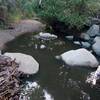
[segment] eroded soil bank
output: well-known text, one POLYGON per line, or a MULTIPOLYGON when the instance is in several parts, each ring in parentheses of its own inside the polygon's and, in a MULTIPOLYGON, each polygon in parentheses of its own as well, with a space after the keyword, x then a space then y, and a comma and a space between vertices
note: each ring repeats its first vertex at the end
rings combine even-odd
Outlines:
POLYGON ((45 26, 45 25, 38 21, 34 20, 21 20, 20 22, 16 23, 13 27, 13 29, 4 30, 0 30, 0 49, 3 49, 6 43, 16 38, 16 37, 26 33, 39 32, 43 30, 45 26))

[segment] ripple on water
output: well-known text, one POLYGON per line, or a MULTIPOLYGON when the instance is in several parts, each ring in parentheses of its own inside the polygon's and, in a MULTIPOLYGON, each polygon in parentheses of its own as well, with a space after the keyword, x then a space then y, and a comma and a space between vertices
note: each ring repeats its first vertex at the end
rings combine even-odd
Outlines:
POLYGON ((88 94, 82 90, 81 91, 82 97, 79 98, 82 100, 90 100, 91 99, 89 95, 90 94, 88 94))
POLYGON ((26 83, 25 87, 24 87, 22 92, 20 96, 20 100, 30 100, 31 98, 31 94, 33 96, 32 99, 41 100, 54 100, 53 96, 49 93, 48 92, 46 89, 42 89, 42 87, 36 82, 32 82, 26 81, 26 83))

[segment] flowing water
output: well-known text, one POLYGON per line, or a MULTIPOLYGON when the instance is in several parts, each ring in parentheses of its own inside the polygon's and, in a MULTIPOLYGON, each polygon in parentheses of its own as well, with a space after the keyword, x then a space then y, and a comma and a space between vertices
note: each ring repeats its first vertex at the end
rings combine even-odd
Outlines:
POLYGON ((13 41, 7 44, 7 46, 4 52, 19 52, 31 55, 39 62, 40 66, 39 72, 37 74, 30 77, 25 80, 29 82, 34 82, 39 87, 35 89, 30 97, 31 97, 31 100, 100 100, 100 91, 98 88, 92 87, 89 84, 85 83, 85 81, 89 73, 93 71, 93 69, 87 68, 78 68, 80 67, 74 68, 70 68, 67 66, 61 61, 56 59, 56 56, 61 54, 69 50, 80 48, 79 46, 75 45, 69 41, 65 41, 60 39, 45 41, 37 39, 34 38, 32 34, 28 35, 21 36, 19 37, 13 41), (41 46, 42 44, 46 46, 46 48, 42 49, 41 50, 41 46))

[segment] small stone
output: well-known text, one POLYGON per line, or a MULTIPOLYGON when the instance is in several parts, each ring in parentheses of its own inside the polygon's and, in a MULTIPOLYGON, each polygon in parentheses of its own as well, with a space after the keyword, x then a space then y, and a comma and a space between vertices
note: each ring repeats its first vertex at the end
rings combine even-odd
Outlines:
POLYGON ((79 45, 81 45, 79 41, 74 41, 74 44, 79 45))
POLYGON ((45 49, 46 47, 46 46, 42 44, 40 47, 40 49, 45 49))
POLYGON ((66 36, 66 39, 71 40, 73 40, 74 36, 66 36))

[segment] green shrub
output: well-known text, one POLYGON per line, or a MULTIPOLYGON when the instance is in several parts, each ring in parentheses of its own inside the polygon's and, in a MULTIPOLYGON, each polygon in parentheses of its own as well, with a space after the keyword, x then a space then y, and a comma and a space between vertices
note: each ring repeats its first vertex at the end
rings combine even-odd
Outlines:
POLYGON ((56 18, 58 20, 62 22, 64 22, 68 25, 71 25, 68 27, 74 27, 74 26, 78 28, 82 28, 86 23, 88 21, 88 17, 92 15, 97 12, 100 8, 100 6, 96 6, 99 5, 100 5, 100 4, 99 0, 42 0, 42 2, 40 6, 39 3, 40 0, 32 0, 34 1, 33 4, 34 10, 38 15, 40 17, 44 19, 49 22, 56 18))
MULTIPOLYGON (((11 15, 14 17, 18 16, 17 19, 22 17, 25 18, 31 18, 35 16, 38 16, 43 19, 49 23, 54 21, 55 19, 61 22, 63 22, 70 27, 82 28, 87 22, 88 21, 88 17, 93 16, 95 16, 98 12, 99 14, 100 6, 100 0, 0 0, 0 6, 5 6, 7 9, 10 16, 11 17, 11 15), (38 2, 42 1, 41 2, 41 3, 38 2)), ((13 18, 14 19, 16 20, 16 18, 13 18)), ((11 19, 13 19, 11 18, 9 18, 11 19)))

